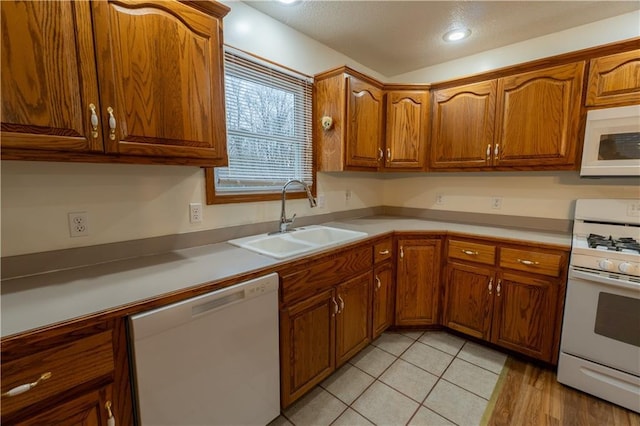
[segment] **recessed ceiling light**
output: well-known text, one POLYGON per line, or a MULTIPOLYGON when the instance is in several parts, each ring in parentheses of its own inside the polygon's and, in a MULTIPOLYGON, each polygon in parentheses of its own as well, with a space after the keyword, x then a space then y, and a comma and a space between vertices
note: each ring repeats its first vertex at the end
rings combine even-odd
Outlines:
POLYGON ((443 35, 443 39, 447 42, 452 42, 459 41, 465 39, 469 37, 472 31, 466 28, 461 28, 459 29, 450 30, 443 35))
POLYGON ((300 0, 277 0, 281 3, 287 5, 291 5, 300 2, 300 0))

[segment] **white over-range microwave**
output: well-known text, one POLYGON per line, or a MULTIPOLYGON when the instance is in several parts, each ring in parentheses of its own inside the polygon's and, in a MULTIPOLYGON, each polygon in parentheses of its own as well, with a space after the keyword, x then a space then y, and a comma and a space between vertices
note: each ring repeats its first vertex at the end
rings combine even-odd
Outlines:
POLYGON ((640 176, 640 105, 627 106, 594 110, 588 110, 580 176, 640 176))

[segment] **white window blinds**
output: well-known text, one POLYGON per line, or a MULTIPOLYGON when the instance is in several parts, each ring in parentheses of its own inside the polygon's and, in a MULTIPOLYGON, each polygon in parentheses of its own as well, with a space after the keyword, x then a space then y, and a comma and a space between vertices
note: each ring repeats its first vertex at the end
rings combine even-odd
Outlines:
POLYGON ((290 71, 277 69, 272 65, 259 62, 228 48, 225 52, 225 90, 226 104, 228 167, 216 168, 214 174, 216 194, 261 193, 279 191, 287 180, 295 178, 302 180, 309 185, 313 185, 312 108, 312 82, 310 78, 290 71))

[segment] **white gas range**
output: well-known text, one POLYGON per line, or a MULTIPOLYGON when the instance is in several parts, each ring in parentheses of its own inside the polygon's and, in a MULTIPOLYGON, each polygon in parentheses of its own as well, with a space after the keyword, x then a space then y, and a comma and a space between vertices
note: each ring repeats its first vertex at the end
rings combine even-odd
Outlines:
POLYGON ((558 372, 558 381, 640 413, 640 244, 640 200, 585 199, 576 201, 573 243, 569 271, 558 372))

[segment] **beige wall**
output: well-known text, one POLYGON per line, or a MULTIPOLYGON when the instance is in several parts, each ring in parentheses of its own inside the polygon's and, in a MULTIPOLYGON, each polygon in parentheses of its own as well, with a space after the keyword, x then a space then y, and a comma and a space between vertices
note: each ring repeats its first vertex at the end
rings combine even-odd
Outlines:
MULTIPOLYGON (((194 225, 188 222, 188 203, 205 201, 203 171, 196 167, 80 164, 37 162, 5 162, 1 163, 1 255, 7 256, 189 232, 273 220, 275 224, 279 216, 279 201, 204 207, 204 222, 194 225), (89 237, 70 238, 68 234, 67 212, 86 211, 89 216, 89 237)), ((558 218, 571 218, 572 200, 583 197, 637 197, 637 181, 628 179, 618 180, 580 180, 575 173, 558 173, 442 174, 389 176, 369 173, 318 174, 319 193, 325 196, 325 208, 310 209, 305 200, 289 201, 288 212, 306 216, 385 204, 389 205, 558 218), (491 196, 503 196, 503 207, 499 212, 487 206, 491 196), (435 195, 444 194, 444 205, 434 206, 435 195), (348 201, 345 196, 347 190, 352 195, 348 201)), ((312 74, 346 63, 361 71, 376 75, 350 59, 304 36, 240 3, 229 2, 233 10, 225 20, 225 39, 231 45, 274 60, 284 65, 312 74)), ((589 30, 581 27, 572 37, 589 30)))
POLYGON ((639 180, 634 178, 580 179, 578 172, 510 172, 488 173, 435 173, 422 176, 396 177, 385 180, 383 201, 385 205, 455 211, 562 219, 573 219, 574 200, 581 198, 640 198, 639 180), (494 209, 491 204, 493 196, 502 198, 502 208, 494 209), (436 195, 442 195, 442 204, 436 204, 436 195))

